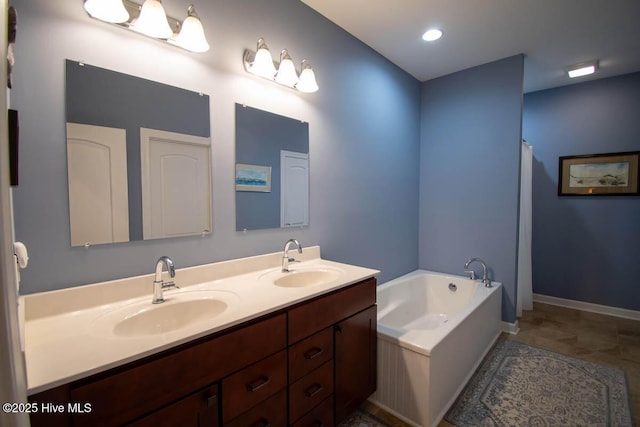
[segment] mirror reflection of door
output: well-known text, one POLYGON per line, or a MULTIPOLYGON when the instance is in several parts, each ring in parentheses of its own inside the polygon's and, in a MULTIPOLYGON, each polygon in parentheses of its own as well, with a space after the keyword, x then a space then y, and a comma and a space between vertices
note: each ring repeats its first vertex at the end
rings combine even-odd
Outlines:
POLYGON ((73 123, 67 123, 67 145, 71 246, 78 246, 129 241, 129 225, 126 148, 126 131, 121 129, 73 123))
POLYGON ((297 227, 309 225, 309 158, 308 153, 300 153, 282 150, 281 155, 281 227, 297 227))
POLYGON ((210 175, 210 139, 196 136, 142 128, 140 132, 141 148, 141 158, 143 229, 143 239, 151 239, 184 236, 211 232, 210 175))

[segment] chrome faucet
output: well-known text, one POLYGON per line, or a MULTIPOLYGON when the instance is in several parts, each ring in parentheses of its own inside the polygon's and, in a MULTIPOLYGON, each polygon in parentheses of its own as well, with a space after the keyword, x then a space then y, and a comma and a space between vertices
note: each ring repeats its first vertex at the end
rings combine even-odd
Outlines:
POLYGON ((292 257, 290 258, 288 254, 289 248, 292 244, 297 247, 298 253, 302 253, 302 247, 299 242, 295 239, 289 239, 284 246, 284 251, 282 261, 282 272, 289 272, 289 263, 297 261, 292 257))
POLYGON ((155 278, 153 284, 153 297, 152 304, 159 304, 164 302, 163 293, 164 290, 172 288, 180 288, 172 281, 168 282, 164 282, 162 278, 163 266, 166 266, 168 272, 171 278, 175 278, 175 268, 172 260, 167 256, 162 256, 157 260, 155 271, 155 278))
POLYGON ((470 263, 477 262, 481 264, 483 269, 483 276, 482 281, 486 287, 492 287, 491 280, 488 276, 488 271, 486 263, 482 259, 478 258, 470 258, 464 265, 465 272, 472 274, 470 279, 475 280, 475 272, 472 270, 468 270, 470 263))

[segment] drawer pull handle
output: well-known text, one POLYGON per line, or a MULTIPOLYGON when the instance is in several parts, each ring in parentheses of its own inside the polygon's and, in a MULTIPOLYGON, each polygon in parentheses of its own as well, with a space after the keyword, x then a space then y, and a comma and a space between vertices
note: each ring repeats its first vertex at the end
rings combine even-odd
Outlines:
POLYGON ((261 376, 260 378, 246 385, 247 391, 252 392, 254 392, 258 390, 269 383, 271 379, 267 376, 261 376))
POLYGON ((314 396, 318 393, 323 390, 323 388, 321 384, 316 383, 307 389, 304 393, 308 398, 310 398, 314 396))
POLYGON ((270 427, 270 423, 269 423, 268 419, 264 418, 262 419, 261 419, 252 426, 255 427, 270 427))
POLYGON ((318 347, 316 347, 304 354, 305 359, 310 360, 311 360, 323 353, 323 349, 318 347))
POLYGON ((343 333, 343 327, 338 325, 335 326, 335 331, 341 334, 343 333))
POLYGON ((207 405, 208 407, 212 407, 216 405, 217 403, 217 395, 215 394, 212 395, 206 398, 207 405))
POLYGON ((324 425, 325 424, 321 421, 320 420, 316 421, 313 425, 315 427, 323 427, 324 425))

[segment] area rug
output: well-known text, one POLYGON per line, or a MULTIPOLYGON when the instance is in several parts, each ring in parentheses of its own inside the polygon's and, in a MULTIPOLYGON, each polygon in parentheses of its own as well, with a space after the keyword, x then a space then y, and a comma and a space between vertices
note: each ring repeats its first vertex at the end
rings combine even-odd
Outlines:
POLYGON ((352 414, 344 421, 339 424, 338 427, 389 427, 389 425, 380 420, 374 416, 363 411, 357 410, 352 414))
POLYGON ((508 340, 500 340, 485 359, 445 417, 447 421, 459 427, 482 426, 498 426, 502 427, 525 426, 633 426, 626 376, 622 370, 578 359, 508 340))

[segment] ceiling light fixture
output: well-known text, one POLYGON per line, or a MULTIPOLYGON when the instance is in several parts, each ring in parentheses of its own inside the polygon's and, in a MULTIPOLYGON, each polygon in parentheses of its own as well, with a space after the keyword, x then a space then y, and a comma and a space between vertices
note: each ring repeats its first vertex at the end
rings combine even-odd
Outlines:
POLYGON ((425 32, 422 36, 423 41, 434 41, 439 39, 442 37, 443 33, 441 30, 437 29, 433 28, 435 29, 430 29, 425 32))
POLYGON ((273 59, 264 39, 259 37, 256 51, 245 50, 243 57, 243 62, 245 70, 250 73, 276 82, 276 83, 296 89, 301 92, 308 93, 316 92, 319 88, 313 70, 307 60, 302 60, 301 71, 299 75, 292 60, 286 48, 280 52, 280 62, 274 63, 273 59))
POLYGON ((183 22, 175 18, 167 16, 160 0, 144 0, 142 5, 130 0, 85 0, 84 7, 88 14, 93 18, 107 22, 174 45, 193 52, 205 52, 209 50, 209 45, 205 36, 203 27, 199 17, 196 13, 193 5, 188 6, 187 17, 183 22))
POLYGON ((574 78, 589 75, 595 73, 598 67, 598 61, 592 61, 594 62, 583 63, 572 66, 567 72, 570 78, 574 78))

